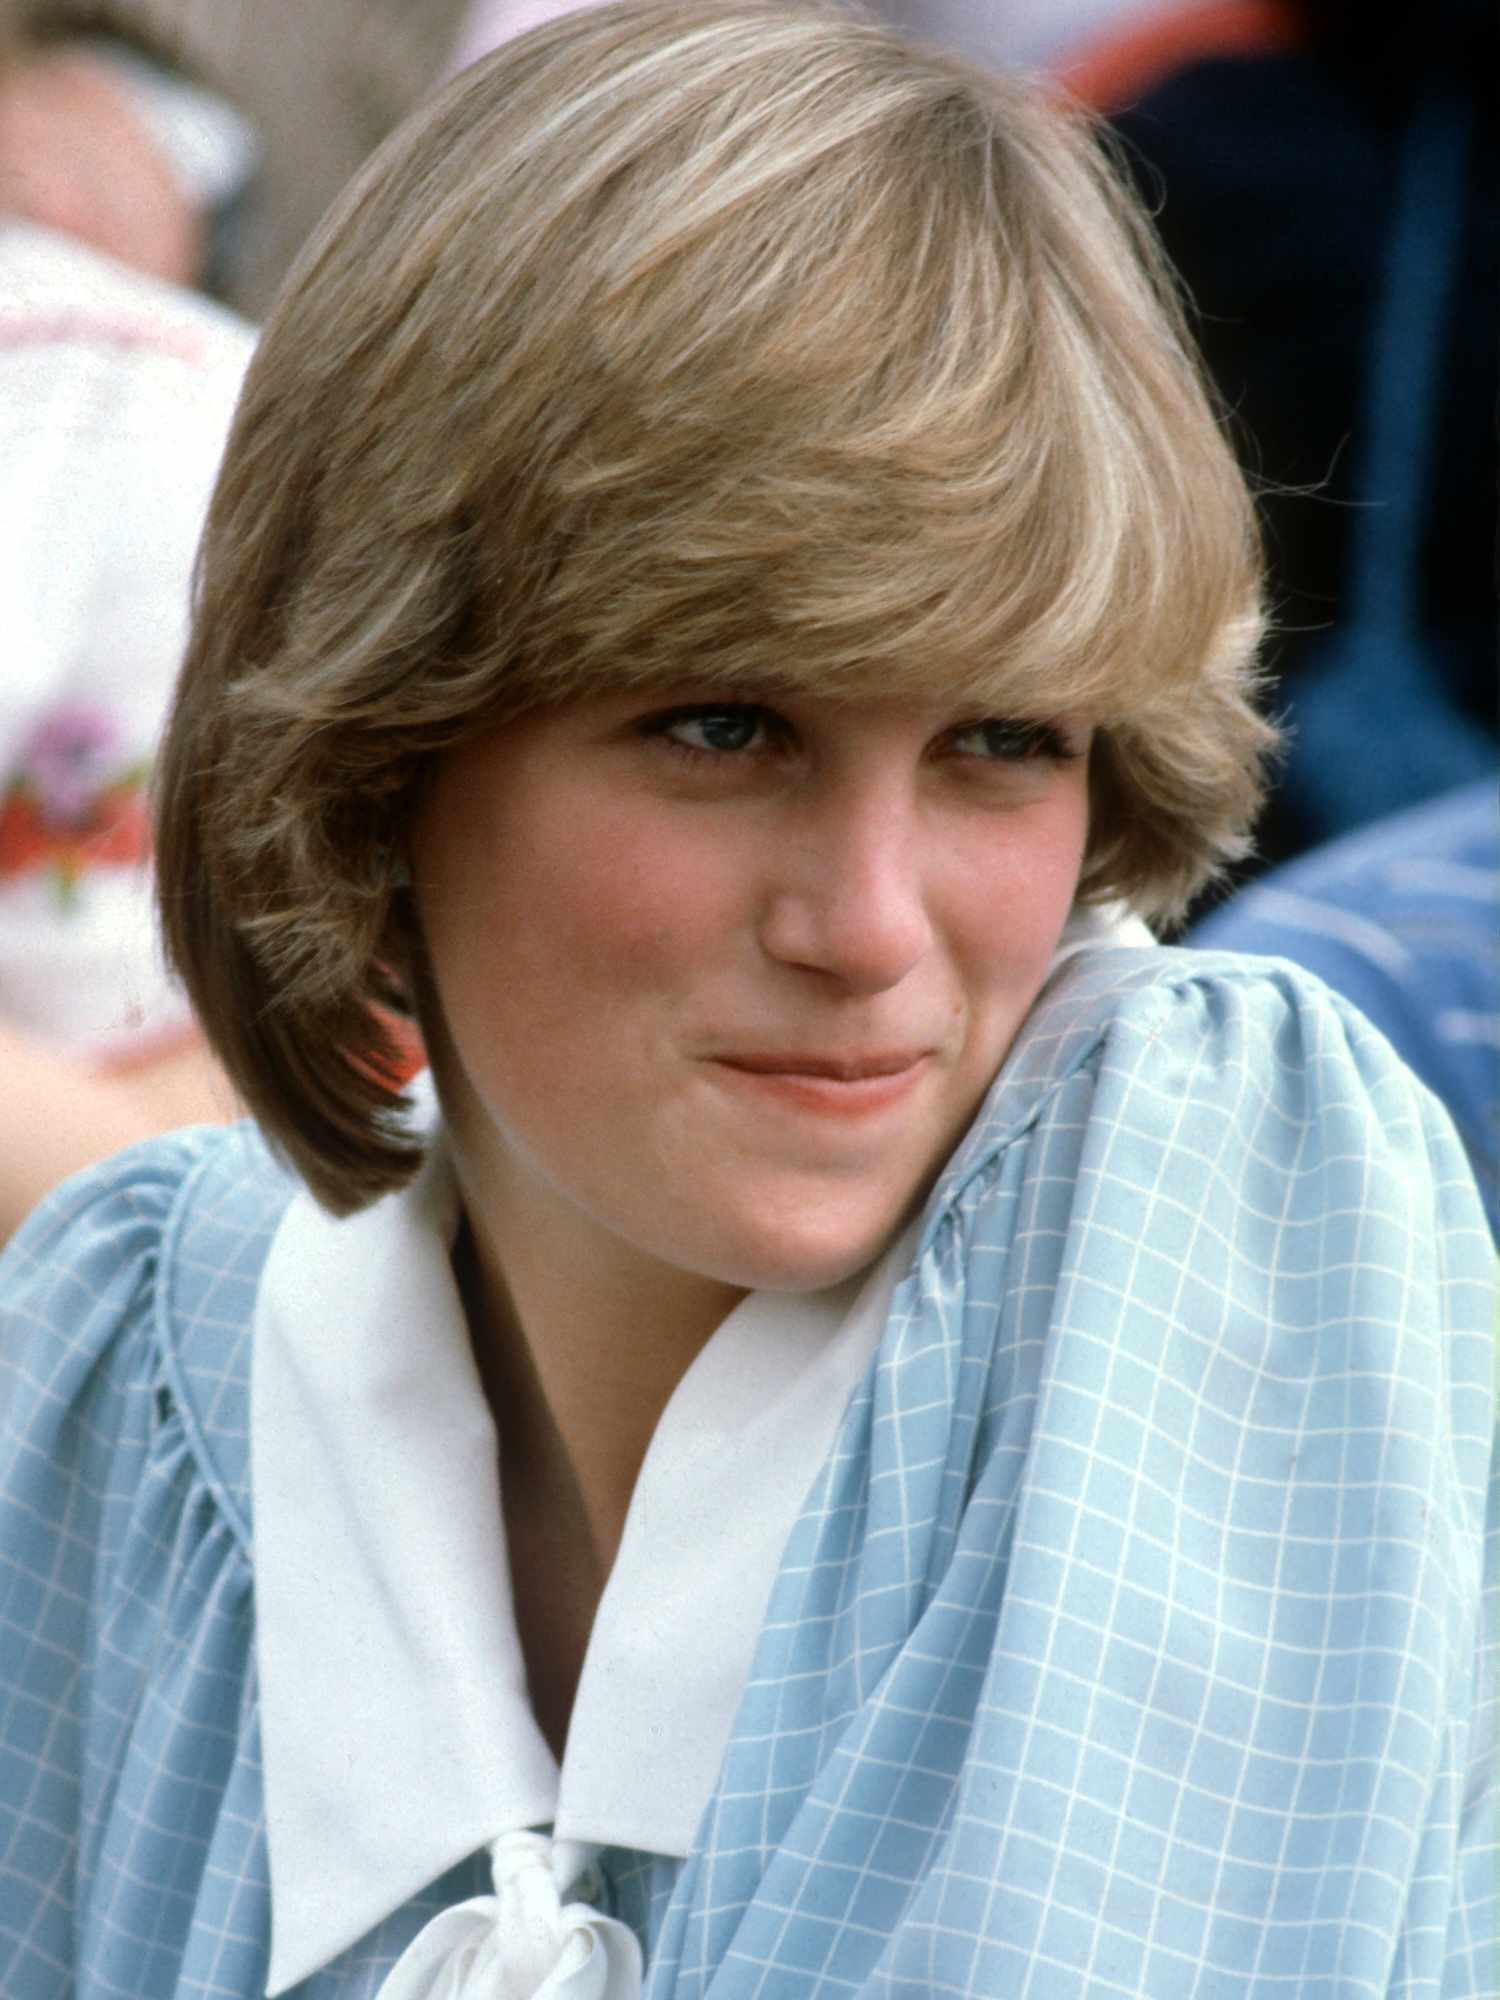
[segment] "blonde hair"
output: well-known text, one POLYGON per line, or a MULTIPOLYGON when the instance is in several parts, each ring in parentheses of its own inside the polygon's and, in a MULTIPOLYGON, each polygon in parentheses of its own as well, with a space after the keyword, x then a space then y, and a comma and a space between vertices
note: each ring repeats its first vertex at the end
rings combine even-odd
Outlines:
POLYGON ((987 74, 820 0, 627 0, 548 24, 467 71, 391 138, 337 205, 289 278, 251 367, 201 551, 194 632, 161 770, 159 856, 167 943, 222 1057, 249 1105, 329 1207, 347 1210, 401 1182, 418 1156, 399 1124, 381 1008, 405 990, 404 830, 425 772, 439 752, 536 704, 713 673, 715 684, 852 695, 949 689, 1004 715, 1084 711, 1101 725, 1083 893, 1168 913, 1245 845, 1270 732, 1251 703, 1260 568, 1247 494, 1205 395, 1152 234, 1081 114, 1020 80, 987 74))

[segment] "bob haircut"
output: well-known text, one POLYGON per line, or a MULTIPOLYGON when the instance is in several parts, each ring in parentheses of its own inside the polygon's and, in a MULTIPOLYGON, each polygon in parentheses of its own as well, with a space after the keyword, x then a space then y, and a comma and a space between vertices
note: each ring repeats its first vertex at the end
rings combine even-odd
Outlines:
POLYGON ((1253 708, 1260 562, 1249 498, 1204 390, 1153 235, 1081 115, 1027 83, 970 67, 823 0, 625 0, 539 27, 465 72, 395 133, 340 199, 288 278, 251 365, 205 532, 190 645, 159 773, 159 873, 167 948, 237 1089, 326 1206, 343 1213, 402 1183, 421 1159, 394 1087, 389 1007, 407 1002, 417 941, 404 874, 406 825, 434 757, 536 705, 666 683, 854 697, 944 691, 1005 717, 1083 711, 1099 724, 1082 894, 1165 916, 1245 846, 1273 733, 1253 708))

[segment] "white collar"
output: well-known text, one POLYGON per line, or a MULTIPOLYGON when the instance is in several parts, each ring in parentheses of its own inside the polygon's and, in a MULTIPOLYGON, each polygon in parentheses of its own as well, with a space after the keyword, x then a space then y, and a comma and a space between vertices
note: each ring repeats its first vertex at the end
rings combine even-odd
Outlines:
MULTIPOLYGON (((252 1398, 252 1463, 260 1713, 273 1917, 269 1996, 306 1979, 452 1865, 508 1831, 552 1823, 558 1839, 685 1856, 711 1793, 784 1544, 884 1326, 891 1294, 914 1253, 919 1224, 911 1223, 864 1278, 810 1297, 752 1293, 727 1317, 680 1382, 652 1437, 588 1646, 561 1774, 531 1715, 512 1608, 499 1496, 496 1441, 448 1258, 459 1220, 457 1195, 439 1133, 412 1186, 343 1221, 296 1195, 273 1240, 256 1304, 252 1398)), ((1150 942, 1145 926, 1119 907, 1074 911, 1052 967, 1088 946, 1150 942)))
POLYGON ((1064 963, 1083 950, 1102 947, 1121 948, 1139 948, 1153 945, 1156 939, 1146 923, 1125 904, 1117 901, 1105 904, 1075 904, 1068 917, 1049 966, 1049 981, 1064 963))
POLYGON ((864 1278, 807 1298, 753 1293, 729 1315, 680 1382, 653 1436, 587 1651, 561 1774, 531 1715, 511 1603, 498 1485, 496 1441, 448 1260, 459 1208, 440 1139, 413 1186, 341 1222, 299 1193, 276 1232, 259 1292, 254 1332, 252 1456, 260 1713, 273 1916, 269 1994, 277 1995, 329 1962, 430 1881, 504 1831, 552 1823, 559 1839, 685 1855, 711 1792, 784 1543, 884 1325, 890 1295, 915 1247, 911 1228, 864 1278))

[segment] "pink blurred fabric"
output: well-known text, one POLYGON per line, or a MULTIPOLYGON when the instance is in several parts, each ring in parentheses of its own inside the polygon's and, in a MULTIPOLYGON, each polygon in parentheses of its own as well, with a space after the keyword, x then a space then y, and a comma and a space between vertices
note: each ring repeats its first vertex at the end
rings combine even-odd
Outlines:
POLYGON ((594 4, 594 0, 472 0, 456 43, 450 66, 451 73, 456 73, 504 42, 544 22, 573 11, 584 5, 594 4))
MULTIPOLYGON (((1146 17, 1191 10, 1197 0, 1007 0, 1000 6, 993 0, 875 0, 874 11, 916 35, 953 48, 974 60, 1026 68, 1057 68, 1077 51, 1146 17)), ((455 73, 505 41, 545 21, 598 0, 471 0, 452 58, 451 71, 455 73)))

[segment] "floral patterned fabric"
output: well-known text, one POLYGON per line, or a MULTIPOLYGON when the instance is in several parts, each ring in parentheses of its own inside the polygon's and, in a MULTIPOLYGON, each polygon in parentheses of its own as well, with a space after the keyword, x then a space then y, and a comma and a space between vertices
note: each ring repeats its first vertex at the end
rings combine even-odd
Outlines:
POLYGON ((62 1051, 122 1060, 181 1031, 187 1014, 159 964, 151 902, 147 777, 185 641, 192 559, 252 334, 222 310, 138 276, 69 241, 16 223, 0 225, 0 682, 0 1019, 62 1051))

